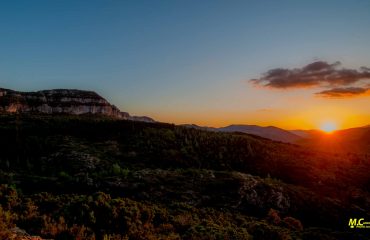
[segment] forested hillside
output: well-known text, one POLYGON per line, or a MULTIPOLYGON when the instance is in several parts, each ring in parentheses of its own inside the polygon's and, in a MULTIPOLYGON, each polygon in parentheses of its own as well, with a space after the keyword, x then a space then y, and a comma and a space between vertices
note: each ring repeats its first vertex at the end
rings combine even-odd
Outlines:
POLYGON ((246 134, 211 132, 167 124, 127 121, 94 116, 40 115, 0 115, 0 179, 1 183, 0 202, 0 239, 7 239, 10 229, 16 226, 34 235, 58 239, 102 239, 107 236, 113 239, 366 239, 366 229, 349 229, 348 219, 356 217, 370 219, 370 175, 370 163, 367 155, 325 153, 290 144, 285 144, 246 134))

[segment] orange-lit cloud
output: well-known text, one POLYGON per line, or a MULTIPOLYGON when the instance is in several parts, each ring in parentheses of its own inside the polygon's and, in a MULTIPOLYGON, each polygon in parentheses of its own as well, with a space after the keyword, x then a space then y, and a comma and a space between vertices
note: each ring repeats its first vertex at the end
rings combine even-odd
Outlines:
POLYGON ((362 67, 358 70, 354 69, 340 68, 341 63, 337 61, 331 64, 323 61, 316 61, 300 68, 290 69, 278 68, 270 70, 262 74, 261 78, 249 80, 256 85, 265 87, 278 89, 299 88, 305 88, 320 87, 328 90, 317 93, 319 95, 327 97, 345 97, 354 96, 366 93, 369 88, 356 85, 363 84, 370 81, 370 68, 366 67, 362 67))
POLYGON ((368 93, 369 92, 369 88, 357 87, 349 87, 347 88, 335 88, 323 91, 317 93, 315 94, 322 97, 331 98, 344 98, 355 97, 360 95, 364 95, 368 93))

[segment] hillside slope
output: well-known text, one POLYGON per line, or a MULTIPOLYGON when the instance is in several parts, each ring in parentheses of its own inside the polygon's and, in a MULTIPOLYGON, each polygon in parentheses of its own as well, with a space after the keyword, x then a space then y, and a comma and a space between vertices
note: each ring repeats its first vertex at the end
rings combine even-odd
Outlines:
POLYGON ((226 127, 220 128, 217 130, 224 132, 240 132, 245 133, 252 134, 273 140, 278 141, 290 143, 294 143, 300 140, 302 138, 301 137, 297 135, 283 129, 271 126, 265 127, 258 126, 254 125, 231 125, 226 127))
POLYGON ((370 155, 370 126, 369 126, 339 130, 329 134, 322 133, 313 135, 309 138, 305 138, 297 142, 299 144, 303 146, 308 147, 316 151, 324 151, 336 153, 342 153, 349 154, 354 153, 361 154, 370 155))
POLYGON ((125 121, 102 117, 35 115, 10 115, 0 115, 0 144, 2 148, 0 155, 0 183, 7 184, 1 187, 1 211, 16 214, 17 218, 4 220, 4 224, 15 224, 31 234, 49 238, 54 238, 66 234, 72 238, 84 233, 85 239, 101 239, 104 235, 125 236, 134 239, 166 238, 181 239, 240 239, 339 239, 367 239, 359 233, 349 232, 348 219, 355 216, 370 218, 369 172, 370 168, 369 159, 354 155, 350 157, 319 152, 313 152, 295 145, 281 143, 245 134, 202 131, 166 124, 125 121), (107 223, 98 219, 111 219, 107 223))
POLYGON ((194 124, 184 124, 180 126, 182 126, 195 129, 216 132, 228 132, 232 133, 235 132, 251 134, 276 141, 284 142, 289 143, 295 143, 301 140, 302 137, 291 132, 283 129, 271 126, 265 127, 254 125, 231 125, 224 127, 217 128, 211 127, 206 127, 198 126, 194 124))

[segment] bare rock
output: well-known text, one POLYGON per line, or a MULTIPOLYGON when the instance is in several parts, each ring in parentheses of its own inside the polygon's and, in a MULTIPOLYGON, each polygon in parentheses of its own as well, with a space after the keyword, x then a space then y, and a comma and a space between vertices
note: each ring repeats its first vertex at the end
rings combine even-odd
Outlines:
POLYGON ((115 106, 111 104, 105 99, 93 91, 87 91, 71 89, 62 89, 46 90, 34 92, 20 92, 12 90, 0 88, 0 112, 15 113, 33 113, 56 114, 71 114, 75 115, 90 114, 98 114, 120 119, 149 122, 154 122, 154 120, 148 117, 143 117, 131 116, 126 112, 122 112, 115 106))

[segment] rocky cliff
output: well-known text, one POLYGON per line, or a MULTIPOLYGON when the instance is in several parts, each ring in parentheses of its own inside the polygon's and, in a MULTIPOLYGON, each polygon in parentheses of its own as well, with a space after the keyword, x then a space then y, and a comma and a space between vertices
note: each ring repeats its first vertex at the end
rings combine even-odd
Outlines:
POLYGON ((34 92, 22 92, 0 88, 0 112, 15 113, 40 113, 51 114, 60 113, 77 115, 86 114, 99 114, 122 119, 138 121, 153 122, 155 121, 148 117, 143 117, 131 116, 127 112, 122 112, 115 106, 111 104, 106 100, 95 92, 89 91, 65 89, 46 90, 34 92))

